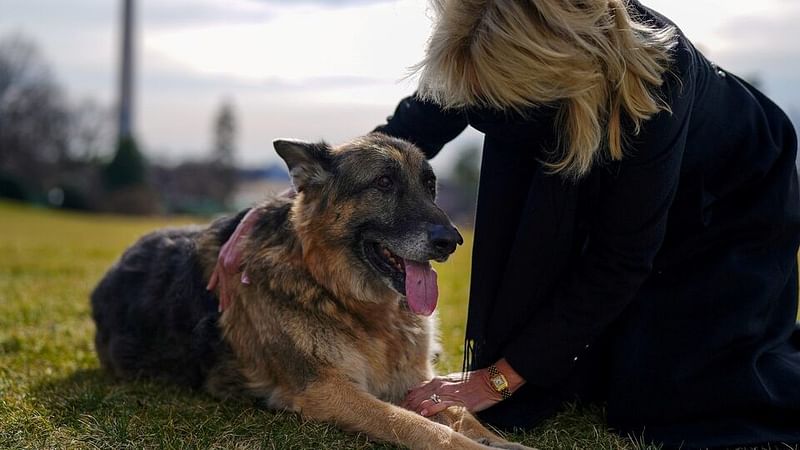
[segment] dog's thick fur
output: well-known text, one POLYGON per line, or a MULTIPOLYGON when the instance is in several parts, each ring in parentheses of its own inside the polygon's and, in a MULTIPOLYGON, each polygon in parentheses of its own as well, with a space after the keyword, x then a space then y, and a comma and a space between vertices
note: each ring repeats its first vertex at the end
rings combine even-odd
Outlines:
POLYGON ((463 409, 451 407, 433 421, 396 406, 410 388, 433 376, 431 361, 434 345, 432 318, 412 314, 403 295, 404 284, 378 269, 366 254, 375 244, 405 259, 417 261, 445 260, 461 238, 435 203, 435 177, 420 151, 411 144, 376 133, 338 147, 276 140, 276 149, 288 164, 298 193, 295 198, 277 198, 259 206, 259 220, 242 243, 242 264, 252 284, 235 286, 231 305, 219 315, 215 293, 204 290, 223 244, 230 236, 245 213, 219 220, 207 227, 156 231, 133 245, 111 269, 92 294, 93 316, 97 325, 96 348, 103 366, 120 377, 154 376, 201 388, 221 398, 244 395, 260 398, 273 408, 295 411, 311 419, 331 422, 377 439, 421 449, 523 448, 488 431, 463 409))

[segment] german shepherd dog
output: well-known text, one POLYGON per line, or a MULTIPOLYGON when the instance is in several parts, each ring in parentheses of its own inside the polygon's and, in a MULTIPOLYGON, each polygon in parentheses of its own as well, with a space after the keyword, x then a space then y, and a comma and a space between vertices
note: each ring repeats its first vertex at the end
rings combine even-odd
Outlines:
POLYGON ((374 133, 337 147, 277 139, 273 145, 289 167, 297 195, 293 198, 275 198, 259 206, 259 219, 242 242, 242 265, 251 282, 234 287, 231 302, 220 315, 216 294, 205 289, 223 243, 228 239, 245 213, 218 220, 207 227, 159 230, 142 238, 126 251, 95 288, 91 300, 96 328, 96 349, 103 366, 114 375, 126 378, 145 376, 157 377, 204 389, 220 398, 255 396, 271 408, 294 411, 312 420, 332 422, 343 428, 416 449, 526 448, 491 433, 463 408, 452 407, 431 420, 397 406, 409 389, 433 377, 434 325, 431 316, 437 301, 436 276, 428 261, 445 261, 463 240, 444 212, 435 205, 436 179, 422 153, 410 143, 374 133))

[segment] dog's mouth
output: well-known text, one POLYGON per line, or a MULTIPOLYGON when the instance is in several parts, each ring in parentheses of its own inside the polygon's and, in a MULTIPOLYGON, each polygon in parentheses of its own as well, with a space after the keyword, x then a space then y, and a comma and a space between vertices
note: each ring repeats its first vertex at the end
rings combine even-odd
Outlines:
POLYGON ((365 255, 370 264, 376 271, 389 280, 393 289, 405 297, 409 307, 415 314, 427 316, 434 312, 438 299, 437 274, 428 261, 420 262, 402 258, 380 243, 370 242, 364 245, 365 255))
POLYGON ((390 279, 395 290, 402 295, 406 295, 405 274, 405 263, 404 259, 396 255, 384 246, 376 242, 366 244, 366 254, 367 258, 373 267, 380 273, 390 279))

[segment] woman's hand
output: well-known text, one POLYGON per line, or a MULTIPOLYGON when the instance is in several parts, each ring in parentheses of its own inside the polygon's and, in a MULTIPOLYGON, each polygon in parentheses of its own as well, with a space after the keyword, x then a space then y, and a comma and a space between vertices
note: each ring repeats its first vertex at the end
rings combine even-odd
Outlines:
POLYGON ((451 406, 463 406, 471 412, 477 412, 488 408, 501 401, 503 397, 490 386, 487 369, 482 369, 465 373, 458 372, 441 377, 437 377, 432 380, 414 388, 408 393, 401 406, 407 409, 415 411, 424 416, 432 416, 451 406), (438 403, 433 400, 438 399, 438 403))
MULTIPOLYGON (((249 278, 245 272, 241 270, 241 242, 251 231, 255 224, 261 216, 260 209, 252 208, 247 212, 225 244, 221 247, 216 264, 206 288, 210 291, 218 287, 219 305, 217 309, 221 312, 230 305, 234 285, 238 276, 239 282, 246 285, 250 283, 249 278)), ((279 193, 278 197, 294 198, 296 192, 291 188, 279 193)))
MULTIPOLYGON (((478 412, 488 408, 503 400, 501 394, 494 389, 490 381, 487 368, 464 373, 459 372, 436 378, 411 389, 400 406, 427 417, 435 415, 450 406, 463 406, 470 412, 478 412)), ((506 378, 512 393, 524 384, 525 380, 502 358, 495 365, 506 378)))
POLYGON ((249 279, 246 273, 241 270, 241 240, 249 234, 260 215, 259 210, 252 207, 242 219, 233 233, 225 244, 221 247, 216 264, 206 288, 209 291, 219 287, 218 298, 219 296, 219 303, 218 310, 221 312, 230 305, 233 285, 240 271, 239 281, 243 284, 249 284, 249 279))

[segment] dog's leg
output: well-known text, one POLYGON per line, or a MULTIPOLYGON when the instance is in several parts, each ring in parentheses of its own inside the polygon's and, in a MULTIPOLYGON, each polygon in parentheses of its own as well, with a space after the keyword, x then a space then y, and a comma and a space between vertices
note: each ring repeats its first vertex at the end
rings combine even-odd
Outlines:
POLYGON ((346 379, 336 377, 317 381, 309 385, 295 400, 295 405, 304 416, 314 420, 332 422, 345 429, 364 433, 374 439, 402 445, 415 450, 486 450, 492 448, 476 442, 444 425, 430 420, 415 413, 378 399, 346 379))
POLYGON ((497 434, 491 431, 478 421, 472 414, 462 407, 450 407, 443 411, 432 418, 475 441, 489 446, 493 448, 498 448, 516 450, 535 450, 521 444, 510 442, 497 434))

